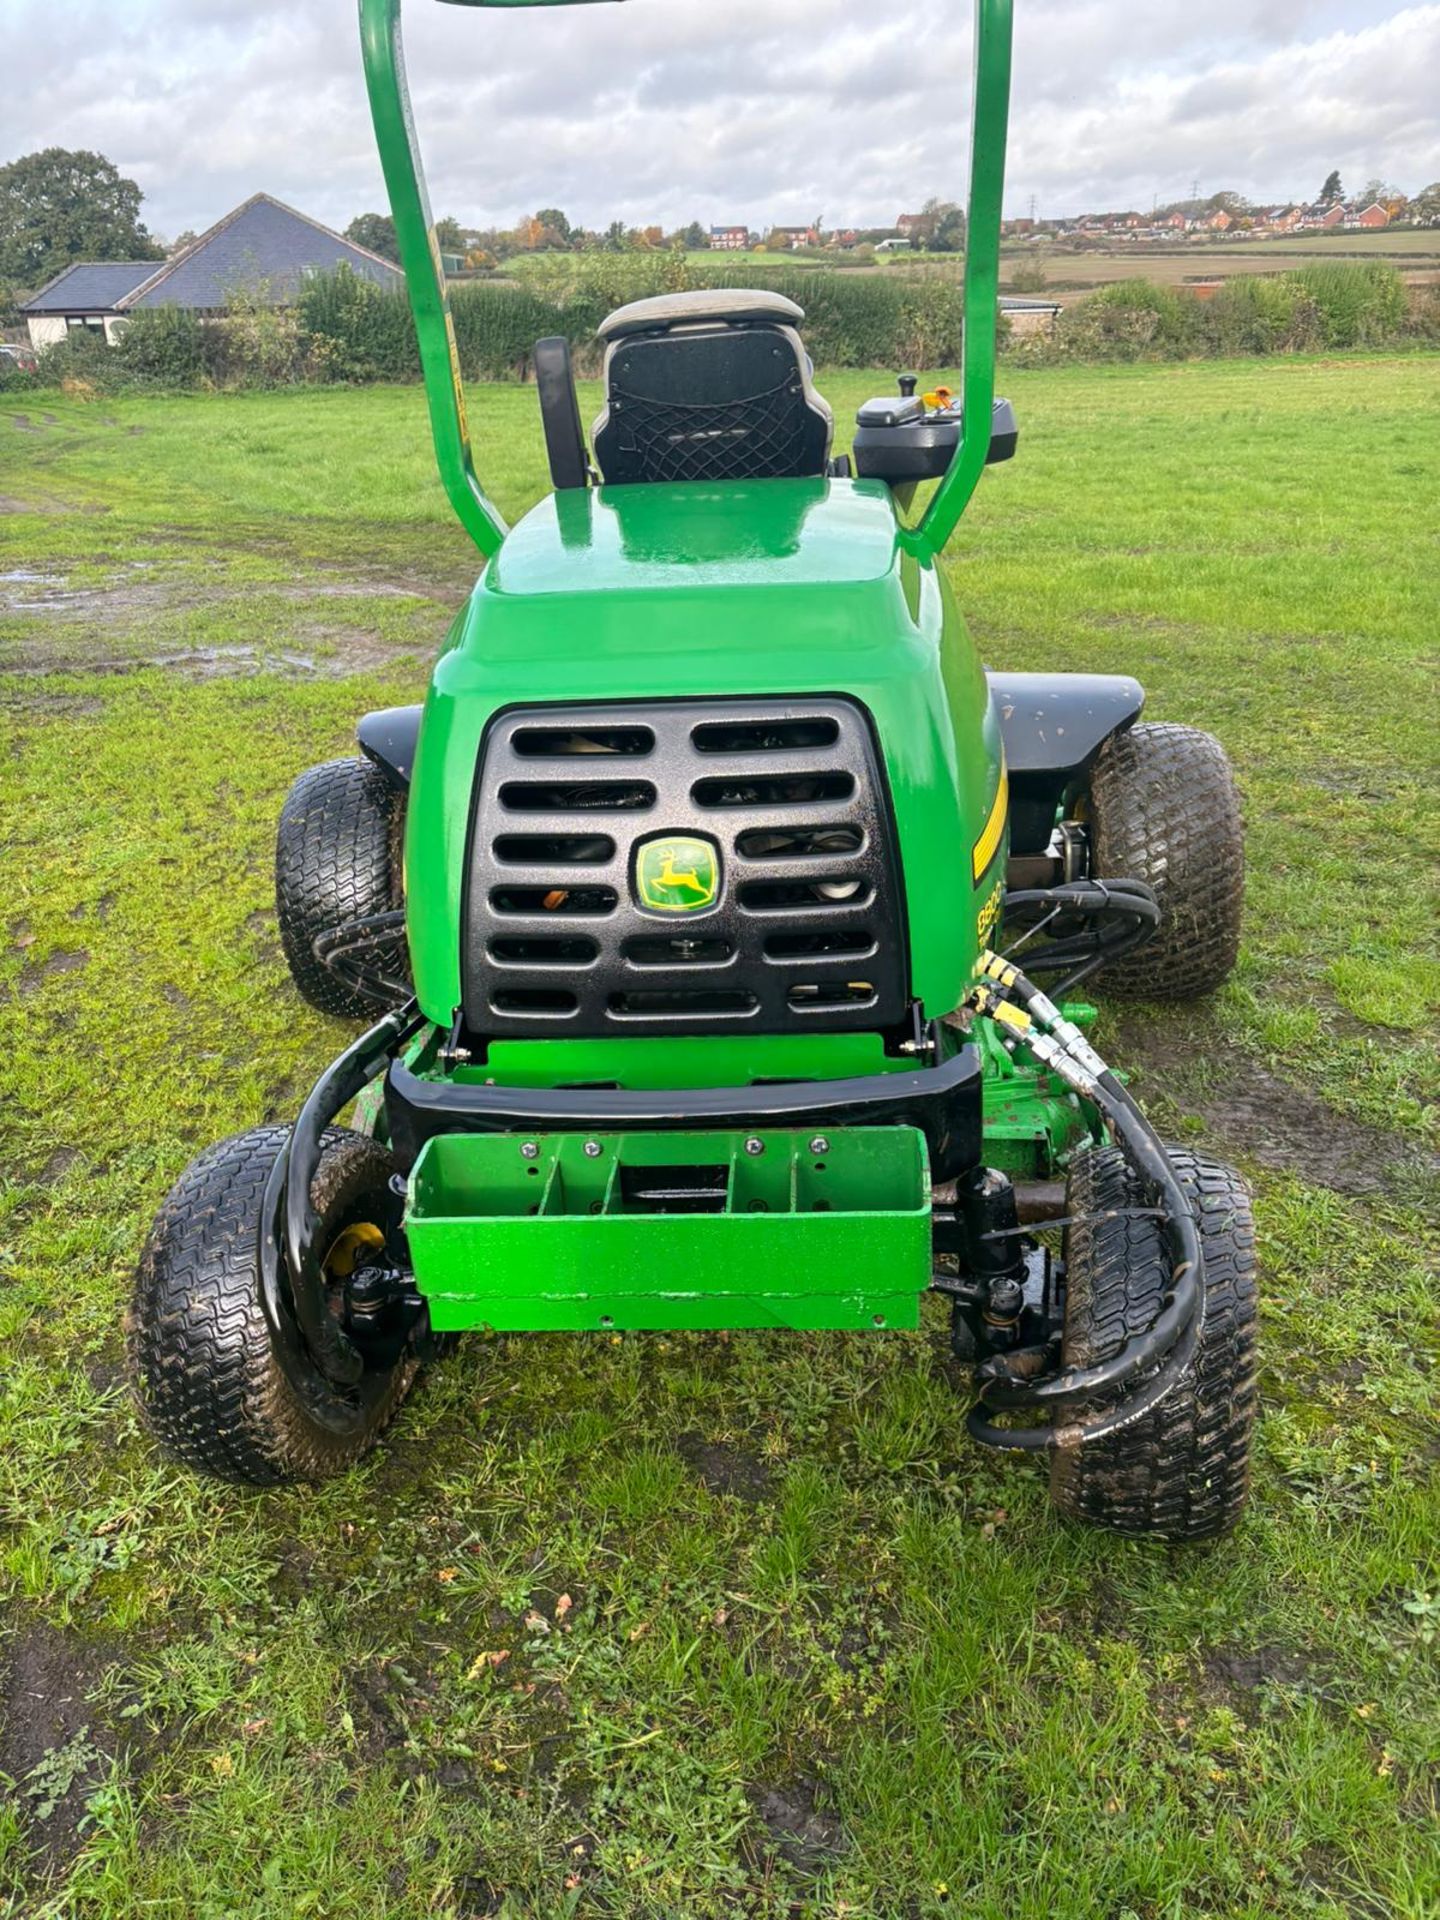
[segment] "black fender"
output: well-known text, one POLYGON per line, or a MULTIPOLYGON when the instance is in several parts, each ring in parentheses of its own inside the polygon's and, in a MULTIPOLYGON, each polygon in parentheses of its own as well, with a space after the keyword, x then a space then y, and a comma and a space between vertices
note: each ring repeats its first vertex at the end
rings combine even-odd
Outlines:
POLYGON ((1041 853, 1048 845, 1058 806, 1084 789, 1087 776, 1106 740, 1132 726, 1143 710, 1146 694, 1138 681, 1128 676, 1075 673, 988 673, 987 677, 998 714, 1010 777, 1011 854, 1041 853))
POLYGON ((358 722, 356 734, 361 753, 382 772, 391 785, 398 790, 407 790, 411 782, 423 710, 420 705, 373 711, 358 722))

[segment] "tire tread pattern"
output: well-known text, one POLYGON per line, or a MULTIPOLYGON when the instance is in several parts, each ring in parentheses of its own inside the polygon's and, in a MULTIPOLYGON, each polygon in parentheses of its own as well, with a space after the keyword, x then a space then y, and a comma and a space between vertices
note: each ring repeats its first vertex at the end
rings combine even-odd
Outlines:
MULTIPOLYGON (((224 1480, 262 1486, 294 1478, 320 1480, 345 1469, 370 1448, 403 1400, 418 1369, 412 1360, 397 1365, 378 1397, 335 1427, 317 1420, 275 1352, 260 1296, 258 1257, 263 1190, 289 1129, 267 1125, 219 1143, 193 1161, 162 1204, 142 1255, 127 1324, 130 1370, 146 1425, 170 1454, 196 1471, 224 1480)), ((394 1167, 389 1153, 370 1138, 331 1128, 311 1194, 321 1218, 339 1220, 369 1192, 382 1190, 394 1167)))
POLYGON ((1155 889, 1162 911, 1161 923, 1149 940, 1132 954, 1109 963, 1096 978, 1116 997, 1185 1001, 1212 992, 1229 976, 1237 960, 1242 923, 1245 864, 1240 800, 1229 761, 1220 743, 1207 732, 1168 723, 1139 724, 1109 739, 1091 775, 1092 870, 1097 879, 1131 877, 1155 889))
MULTIPOLYGON (((1205 1263, 1206 1319, 1193 1363, 1165 1399, 1140 1420, 1103 1440, 1052 1456, 1050 1495, 1064 1514, 1128 1534, 1183 1542, 1213 1537, 1236 1525, 1247 1499, 1251 1437, 1257 1402, 1257 1263, 1249 1191, 1235 1170, 1187 1149, 1172 1149, 1169 1157, 1196 1209, 1205 1263)), ((1064 1356, 1066 1365, 1084 1366, 1107 1360, 1158 1316, 1171 1266, 1156 1219, 1123 1215, 1068 1229, 1064 1356)), ((1145 1204, 1140 1184, 1117 1148, 1105 1147, 1085 1152, 1071 1167, 1066 1213, 1081 1216, 1145 1204)))
POLYGON ((355 757, 323 763, 299 775, 286 798, 277 833, 275 877, 277 916, 282 946, 293 981, 304 999, 321 1013, 372 1021, 380 1011, 315 958, 314 939, 342 924, 399 909, 403 904, 401 849, 406 800, 367 759, 355 757))

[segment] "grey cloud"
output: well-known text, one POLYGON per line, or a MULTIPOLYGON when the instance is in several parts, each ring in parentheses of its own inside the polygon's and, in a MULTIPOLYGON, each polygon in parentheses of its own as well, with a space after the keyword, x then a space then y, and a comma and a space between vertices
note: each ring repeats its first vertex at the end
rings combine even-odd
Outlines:
MULTIPOLYGON (((539 204, 560 204, 582 221, 717 219, 886 221, 928 194, 961 195, 969 95, 968 8, 898 0, 882 15, 851 0, 635 0, 626 6, 486 15, 410 0, 410 68, 436 208, 477 223, 510 222, 539 204)), ((1096 205, 1142 205, 1188 191, 1192 179, 1268 197, 1313 192, 1332 164, 1351 177, 1380 173, 1413 187, 1440 175, 1440 7, 1367 0, 1164 0, 1133 8, 1105 0, 1018 0, 1010 205, 1065 213, 1096 205)), ((0 0, 8 67, 3 156, 50 144, 98 146, 141 180, 152 225, 165 234, 207 223, 260 187, 337 224, 383 201, 365 110, 351 6, 332 0, 135 0, 123 11, 88 0, 0 0)))

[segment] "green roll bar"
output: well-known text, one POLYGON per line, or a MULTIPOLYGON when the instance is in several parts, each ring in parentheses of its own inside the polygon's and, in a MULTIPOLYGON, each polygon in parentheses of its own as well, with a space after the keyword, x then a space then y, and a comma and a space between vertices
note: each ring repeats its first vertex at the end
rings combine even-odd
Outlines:
MULTIPOLYGON (((464 390, 445 278, 436 240, 408 92, 401 29, 401 0, 359 0, 361 39, 371 112, 416 328, 439 472, 447 494, 464 528, 487 559, 498 550, 508 528, 476 474, 464 390)), ((967 233, 962 384, 963 425, 956 453, 914 534, 934 554, 944 548, 975 491, 989 448, 993 399, 1001 218, 1010 88, 1013 0, 976 0, 975 79, 967 233)), ((450 0, 451 4, 497 8, 594 4, 598 0, 450 0)))
POLYGON ((960 444, 916 532, 936 555, 945 547, 972 497, 988 457, 992 425, 1001 225, 1010 92, 1013 0, 976 0, 974 78, 965 270, 962 387, 963 414, 960 444))

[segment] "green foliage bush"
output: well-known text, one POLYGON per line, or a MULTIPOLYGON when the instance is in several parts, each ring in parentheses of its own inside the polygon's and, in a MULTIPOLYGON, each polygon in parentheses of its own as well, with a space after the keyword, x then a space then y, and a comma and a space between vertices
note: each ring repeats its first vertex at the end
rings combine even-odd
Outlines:
MULTIPOLYGON (((570 341, 581 373, 597 372, 602 355, 595 333, 609 311, 636 299, 720 282, 714 270, 689 266, 682 255, 554 256, 520 283, 465 282, 451 289, 451 303, 460 367, 469 378, 525 377, 537 338, 561 334, 570 341)), ((806 311, 805 339, 816 364, 838 366, 951 364, 960 357, 963 318, 963 292, 954 280, 914 281, 779 267, 762 267, 746 277, 795 299, 806 311)), ((321 380, 359 381, 416 378, 419 361, 405 295, 373 286, 343 271, 311 281, 302 296, 299 311, 301 353, 309 376, 321 380)))
POLYGON ((1314 350, 1324 345, 1320 317, 1313 298, 1288 275, 1269 277, 1238 277, 1225 283, 1208 303, 1197 303, 1197 337, 1207 352, 1219 355, 1246 354, 1259 355, 1314 350))
POLYGON ((188 386, 201 383, 211 371, 207 354, 209 342, 205 325, 194 312, 169 305, 135 312, 126 324, 113 351, 118 366, 137 384, 188 386))
POLYGON ((1172 289, 1140 279, 1108 285, 1062 312, 1057 327, 1057 341, 1066 357, 1094 360, 1127 360, 1181 357, 1190 346, 1194 301, 1172 289))
POLYGON ((1321 262, 1299 268, 1288 277, 1311 297, 1319 314, 1324 347, 1360 347, 1386 344, 1401 331, 1406 317, 1407 298, 1403 280, 1395 268, 1384 262, 1351 263, 1321 262))
POLYGON ((1425 305, 1423 297, 1412 305, 1401 275, 1387 263, 1326 262, 1271 276, 1240 276, 1227 280, 1206 299, 1190 291, 1137 280, 1110 284, 1065 309, 1052 336, 1032 337, 1019 344, 1018 357, 1032 362, 1174 360, 1197 357, 1286 353, 1389 345, 1409 336, 1427 338, 1425 323, 1414 324, 1425 305))
POLYGON ((74 328, 63 339, 41 349, 38 355, 40 380, 43 385, 61 386, 68 381, 80 381, 101 389, 129 384, 122 373, 117 379, 114 352, 101 333, 85 328, 74 328))
POLYGON ((1407 313, 1405 331, 1412 338, 1430 344, 1440 344, 1440 283, 1430 283, 1414 298, 1407 313))
POLYGON ((343 265, 333 272, 311 278, 303 288, 298 308, 299 346, 308 374, 315 379, 346 382, 381 380, 401 381, 418 377, 419 364, 412 319, 406 299, 361 277, 343 265))
POLYGON ((303 340, 298 309, 270 304, 263 286, 232 291, 223 317, 209 324, 212 377, 223 386, 267 387, 291 384, 304 376, 303 340))

